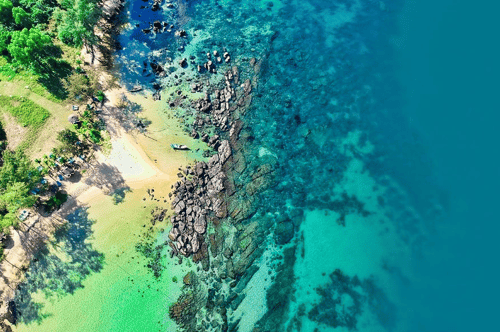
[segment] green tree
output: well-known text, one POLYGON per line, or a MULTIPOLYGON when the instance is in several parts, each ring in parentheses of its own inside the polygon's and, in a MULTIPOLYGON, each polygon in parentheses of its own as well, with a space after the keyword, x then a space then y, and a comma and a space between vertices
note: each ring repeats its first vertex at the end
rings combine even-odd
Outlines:
POLYGON ((10 40, 10 32, 0 25, 0 53, 1 53, 6 50, 10 40))
POLYGON ((0 0, 0 23, 6 24, 7 25, 11 23, 13 19, 12 17, 12 13, 13 5, 11 1, 7 0, 0 0))
POLYGON ((84 98, 90 98, 100 89, 100 85, 98 77, 98 73, 88 69, 86 74, 80 74, 76 72, 67 77, 63 84, 65 88, 68 93, 68 98, 74 100, 84 98))
POLYGON ((70 153, 70 154, 74 155, 78 154, 79 150, 79 146, 76 144, 79 140, 77 133, 69 129, 66 129, 59 132, 57 138, 63 145, 63 149, 70 153))
POLYGON ((79 140, 78 135, 73 131, 69 129, 64 129, 58 133, 57 139, 62 142, 62 143, 67 144, 75 145, 79 140))
POLYGON ((34 206, 37 198, 29 193, 30 189, 41 180, 41 175, 28 158, 22 152, 18 152, 5 151, 3 155, 3 165, 0 169, 0 227, 2 231, 17 222, 16 212, 21 208, 34 206))
POLYGON ((77 0, 71 1, 67 0, 62 2, 62 7, 66 8, 66 10, 58 10, 54 16, 58 24, 58 36, 64 43, 78 47, 84 46, 91 51, 93 57, 94 53, 94 48, 97 44, 99 40, 95 34, 94 29, 100 19, 101 9, 95 0, 77 0))
POLYGON ((47 23, 54 9, 58 6, 57 1, 53 0, 20 0, 20 4, 25 8, 29 8, 30 15, 31 21, 35 24, 47 23))
POLYGON ((46 56, 46 47, 52 44, 50 37, 36 28, 29 29, 25 28, 21 31, 13 31, 11 41, 7 48, 15 63, 21 66, 32 69, 39 72, 41 68, 45 66, 44 61, 44 56, 46 56))
POLYGON ((15 182, 8 185, 4 193, 0 195, 0 201, 4 203, 6 207, 9 212, 17 212, 20 208, 24 208, 33 206, 38 198, 33 195, 29 194, 30 188, 26 183, 19 182, 15 182))
POLYGON ((22 8, 20 7, 14 7, 12 10, 12 15, 15 23, 19 26, 24 28, 28 28, 31 27, 31 22, 29 14, 22 8))
POLYGON ((25 154, 19 151, 14 152, 8 151, 3 152, 3 165, 0 169, 0 192, 9 186, 7 185, 17 182, 21 182, 25 183, 30 187, 36 184, 41 178, 40 174, 25 154))

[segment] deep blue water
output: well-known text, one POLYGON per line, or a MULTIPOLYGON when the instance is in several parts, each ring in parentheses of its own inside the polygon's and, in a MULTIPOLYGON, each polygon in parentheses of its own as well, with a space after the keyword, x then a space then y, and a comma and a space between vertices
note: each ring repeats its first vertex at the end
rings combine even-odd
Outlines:
POLYGON ((410 288, 407 295, 408 302, 414 307, 415 319, 422 324, 414 326, 414 331, 444 331, 495 330, 495 300, 500 294, 500 289, 496 281, 499 275, 498 266, 494 265, 498 251, 496 243, 499 230, 496 205, 499 176, 498 161, 500 156, 497 144, 499 138, 497 126, 499 122, 498 79, 500 68, 497 60, 500 54, 498 44, 494 42, 499 26, 494 13, 499 8, 496 4, 486 1, 473 2, 463 1, 418 1, 406 16, 407 24, 405 48, 399 51, 396 59, 401 65, 399 80, 405 88, 405 116, 410 118, 426 145, 426 152, 432 161, 432 170, 436 176, 438 185, 445 191, 448 198, 448 213, 431 239, 434 243, 423 258, 416 263, 421 281, 410 288))

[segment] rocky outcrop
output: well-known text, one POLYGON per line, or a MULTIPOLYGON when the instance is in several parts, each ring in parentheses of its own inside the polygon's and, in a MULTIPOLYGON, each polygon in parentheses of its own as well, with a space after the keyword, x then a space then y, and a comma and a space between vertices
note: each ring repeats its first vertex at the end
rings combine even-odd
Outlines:
POLYGON ((173 194, 176 196, 172 202, 172 208, 176 213, 171 219, 173 226, 169 233, 170 245, 172 249, 172 255, 180 254, 187 257, 193 254, 197 254, 201 249, 201 255, 197 255, 198 260, 204 259, 207 255, 206 249, 204 250, 205 235, 209 218, 212 217, 224 218, 227 214, 226 204, 223 197, 225 174, 223 170, 225 164, 232 154, 228 141, 222 141, 219 145, 218 153, 212 156, 208 163, 202 162, 198 162, 193 168, 189 167, 184 170, 183 176, 183 180, 176 182, 173 194))

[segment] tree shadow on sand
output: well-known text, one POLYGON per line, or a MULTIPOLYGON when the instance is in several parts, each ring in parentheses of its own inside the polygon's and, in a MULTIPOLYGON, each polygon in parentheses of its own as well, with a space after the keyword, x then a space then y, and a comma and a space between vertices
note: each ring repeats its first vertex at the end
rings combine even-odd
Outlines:
POLYGON ((101 189, 105 194, 109 194, 113 193, 117 189, 125 187, 125 181, 122 176, 119 170, 114 166, 109 165, 104 163, 96 163, 90 166, 90 171, 86 179, 85 178, 85 183, 90 186, 95 186, 101 189))
POLYGON ((68 221, 54 235, 54 239, 46 245, 33 259, 27 272, 25 281, 18 287, 14 301, 18 320, 28 324, 34 322, 38 323, 52 314, 43 312, 43 304, 38 302, 33 298, 36 293, 42 292, 46 298, 74 293, 78 288, 83 288, 83 280, 92 273, 98 272, 103 268, 104 255, 93 249, 92 244, 87 241, 93 236, 92 226, 96 220, 90 219, 86 208, 79 208, 66 217, 68 221))
POLYGON ((128 187, 124 187, 116 189, 112 194, 113 203, 116 205, 123 202, 125 199, 125 197, 128 192, 132 192, 132 190, 127 186, 128 187))
POLYGON ((143 109, 141 105, 131 101, 123 94, 120 101, 118 102, 118 106, 106 106, 104 115, 108 117, 107 121, 107 130, 112 134, 118 135, 115 127, 123 129, 125 132, 129 132, 133 130, 137 130, 141 133, 145 133, 147 131, 147 127, 151 124, 151 121, 141 116, 143 109))

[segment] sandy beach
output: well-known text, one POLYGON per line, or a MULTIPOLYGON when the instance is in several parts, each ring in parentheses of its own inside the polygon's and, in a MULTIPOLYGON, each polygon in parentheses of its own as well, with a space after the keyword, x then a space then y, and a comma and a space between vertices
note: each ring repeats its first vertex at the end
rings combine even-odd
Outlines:
MULTIPOLYGON (((101 118, 105 121, 110 138, 111 149, 105 153, 101 150, 94 151, 93 158, 88 162, 82 162, 81 169, 86 171, 77 175, 78 179, 63 182, 63 188, 69 195, 68 201, 58 210, 46 217, 32 211, 32 216, 19 225, 19 229, 13 229, 4 251, 4 258, 0 263, 0 317, 9 318, 8 305, 14 297, 16 288, 22 281, 31 259, 50 238, 57 228, 64 224, 67 216, 79 208, 89 206, 104 199, 119 188, 141 189, 149 187, 163 188, 165 197, 177 178, 178 168, 192 162, 200 156, 194 152, 178 153, 169 148, 170 143, 177 142, 201 147, 204 143, 196 142, 184 133, 175 117, 170 115, 168 121, 158 117, 159 103, 155 103, 147 91, 135 96, 117 85, 105 92, 106 100, 102 108, 101 118), (116 106, 124 97, 142 106, 144 117, 151 117, 152 124, 145 135, 125 127, 122 110, 116 106)), ((101 73, 100 79, 104 87, 112 78, 112 74, 100 64, 101 53, 96 52, 94 62, 90 65, 101 73)), ((84 48, 81 52, 87 63, 91 63, 91 55, 84 48)), ((163 208, 169 205, 167 201, 163 208)))
MULTIPOLYGON (((2 274, 0 281, 0 289, 3 313, 7 312, 8 303, 14 296, 16 287, 20 283, 32 257, 43 244, 50 239, 55 230, 65 222, 65 217, 79 208, 91 206, 97 202, 104 200, 118 188, 129 188, 133 191, 156 187, 158 194, 167 197, 170 188, 177 180, 178 168, 186 165, 189 161, 193 161, 196 156, 194 152, 180 153, 173 150, 169 147, 170 142, 181 140, 185 142, 191 139, 181 131, 174 116, 168 123, 153 122, 151 126, 151 134, 141 134, 136 131, 127 133, 117 120, 116 116, 119 111, 115 106, 117 99, 125 92, 121 89, 105 92, 108 99, 103 108, 102 117, 106 122, 111 138, 111 149, 105 153, 101 151, 95 151, 93 158, 89 163, 82 163, 82 168, 87 170, 78 181, 64 181, 63 188, 69 195, 68 201, 57 211, 46 217, 35 215, 22 224, 19 230, 12 230, 12 239, 5 250, 5 258, 0 264, 0 270, 2 274), (164 126, 168 126, 170 130, 164 130, 164 126)), ((137 102, 148 104, 149 100, 147 95, 131 97, 137 102)), ((161 206, 165 208, 169 206, 168 201, 161 206)), ((149 106, 151 113, 156 111, 149 106)))

